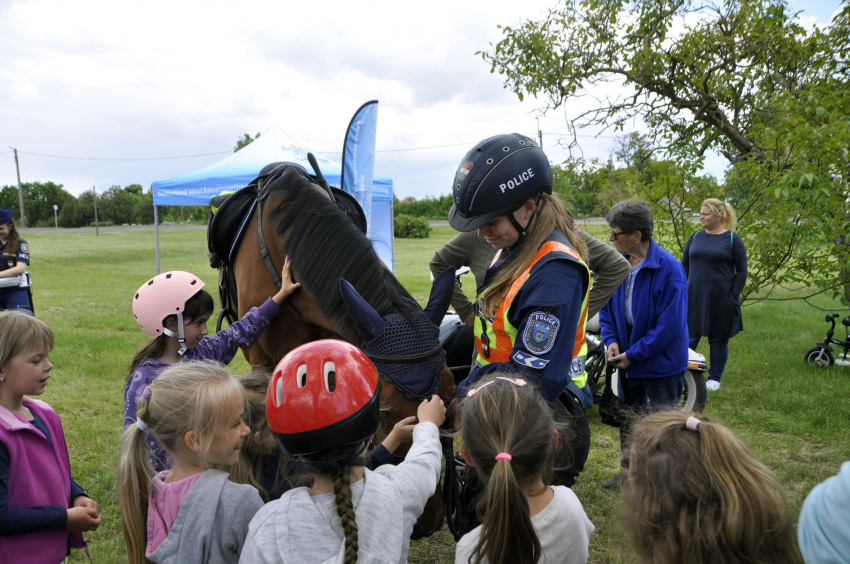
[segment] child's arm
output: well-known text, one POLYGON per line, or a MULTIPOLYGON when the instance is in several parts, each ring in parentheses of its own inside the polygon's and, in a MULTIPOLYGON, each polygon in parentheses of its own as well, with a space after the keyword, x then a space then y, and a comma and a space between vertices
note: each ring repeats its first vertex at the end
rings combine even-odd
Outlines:
POLYGON ((366 462, 366 467, 373 471, 383 465, 392 463, 392 455, 399 446, 403 443, 412 441, 413 433, 415 426, 416 416, 410 416, 396 423, 381 445, 374 450, 368 458, 366 462))
POLYGON ((282 281, 280 290, 271 298, 279 308, 282 306, 285 299, 300 287, 300 283, 293 281, 291 274, 291 264, 287 255, 281 274, 281 279, 282 281))
POLYGON ((67 508, 60 505, 54 506, 41 506, 25 508, 15 507, 8 505, 9 479, 10 469, 10 456, 6 446, 0 441, 0 536, 9 536, 49 530, 60 530, 66 528, 68 517, 67 508))
POLYGON ((287 257, 282 270, 282 286, 280 291, 258 307, 253 307, 245 314, 241 320, 234 323, 227 329, 223 329, 214 335, 203 338, 197 347, 186 352, 183 359, 190 360, 215 360, 227 365, 232 360, 239 348, 246 348, 253 344, 260 336, 262 332, 281 311, 280 307, 288 296, 298 288, 301 284, 291 281, 290 264, 287 257))
POLYGON ((435 395, 419 405, 418 414, 419 424, 415 426, 413 433, 413 444, 404 461, 397 466, 383 466, 375 471, 389 477, 397 486, 404 502, 405 530, 409 535, 415 521, 422 512, 428 499, 434 492, 440 476, 442 455, 438 426, 444 421, 446 408, 439 396, 435 395))

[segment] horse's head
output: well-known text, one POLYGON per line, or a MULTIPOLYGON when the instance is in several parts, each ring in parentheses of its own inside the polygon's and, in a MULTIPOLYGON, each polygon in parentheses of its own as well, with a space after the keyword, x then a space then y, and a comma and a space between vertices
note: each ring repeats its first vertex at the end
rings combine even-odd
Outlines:
MULTIPOLYGON (((373 360, 384 383, 381 395, 382 435, 389 431, 397 422, 415 413, 421 401, 437 393, 448 403, 454 395, 453 375, 445 368, 445 356, 439 340, 439 326, 448 308, 453 287, 453 273, 451 269, 438 276, 432 288, 428 303, 424 310, 411 300, 409 309, 381 316, 346 280, 341 279, 339 287, 347 308, 361 338, 360 348, 373 360)), ((441 496, 434 495, 414 528, 413 539, 432 534, 442 526, 444 511, 441 496)), ((395 461, 400 461, 411 445, 405 443, 394 454, 395 461)))

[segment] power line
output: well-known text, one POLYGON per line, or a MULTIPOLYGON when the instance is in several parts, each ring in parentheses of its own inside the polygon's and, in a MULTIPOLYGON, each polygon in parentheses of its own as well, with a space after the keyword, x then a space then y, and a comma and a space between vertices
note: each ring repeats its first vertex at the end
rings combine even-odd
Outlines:
MULTIPOLYGON (((419 147, 399 149, 378 150, 374 151, 377 153, 400 152, 423 150, 427 150, 463 146, 469 146, 474 145, 475 142, 470 142, 468 143, 461 143, 437 146, 419 147)), ((313 151, 318 154, 338 154, 342 151, 313 151)))
POLYGON ((99 161, 145 161, 168 160, 219 155, 227 153, 232 153, 232 151, 223 151, 200 154, 166 157, 138 158, 100 158, 76 157, 52 155, 29 152, 21 151, 17 151, 21 154, 51 158, 74 160, 99 161))

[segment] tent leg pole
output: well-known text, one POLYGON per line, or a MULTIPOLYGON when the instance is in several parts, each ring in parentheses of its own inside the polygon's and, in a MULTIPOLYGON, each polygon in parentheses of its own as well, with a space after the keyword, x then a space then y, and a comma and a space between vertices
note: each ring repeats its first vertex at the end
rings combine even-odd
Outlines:
POLYGON ((156 261, 156 270, 157 274, 160 274, 160 258, 159 237, 159 233, 158 224, 159 226, 158 210, 157 206, 154 206, 154 213, 155 235, 156 261))

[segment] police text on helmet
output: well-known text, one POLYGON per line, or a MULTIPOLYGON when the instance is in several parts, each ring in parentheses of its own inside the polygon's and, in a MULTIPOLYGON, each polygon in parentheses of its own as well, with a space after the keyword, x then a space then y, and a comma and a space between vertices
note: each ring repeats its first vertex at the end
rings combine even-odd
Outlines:
POLYGON ((519 175, 505 183, 500 184, 500 188, 502 193, 504 193, 506 189, 513 189, 534 176, 532 168, 528 168, 527 171, 520 173, 519 175))

